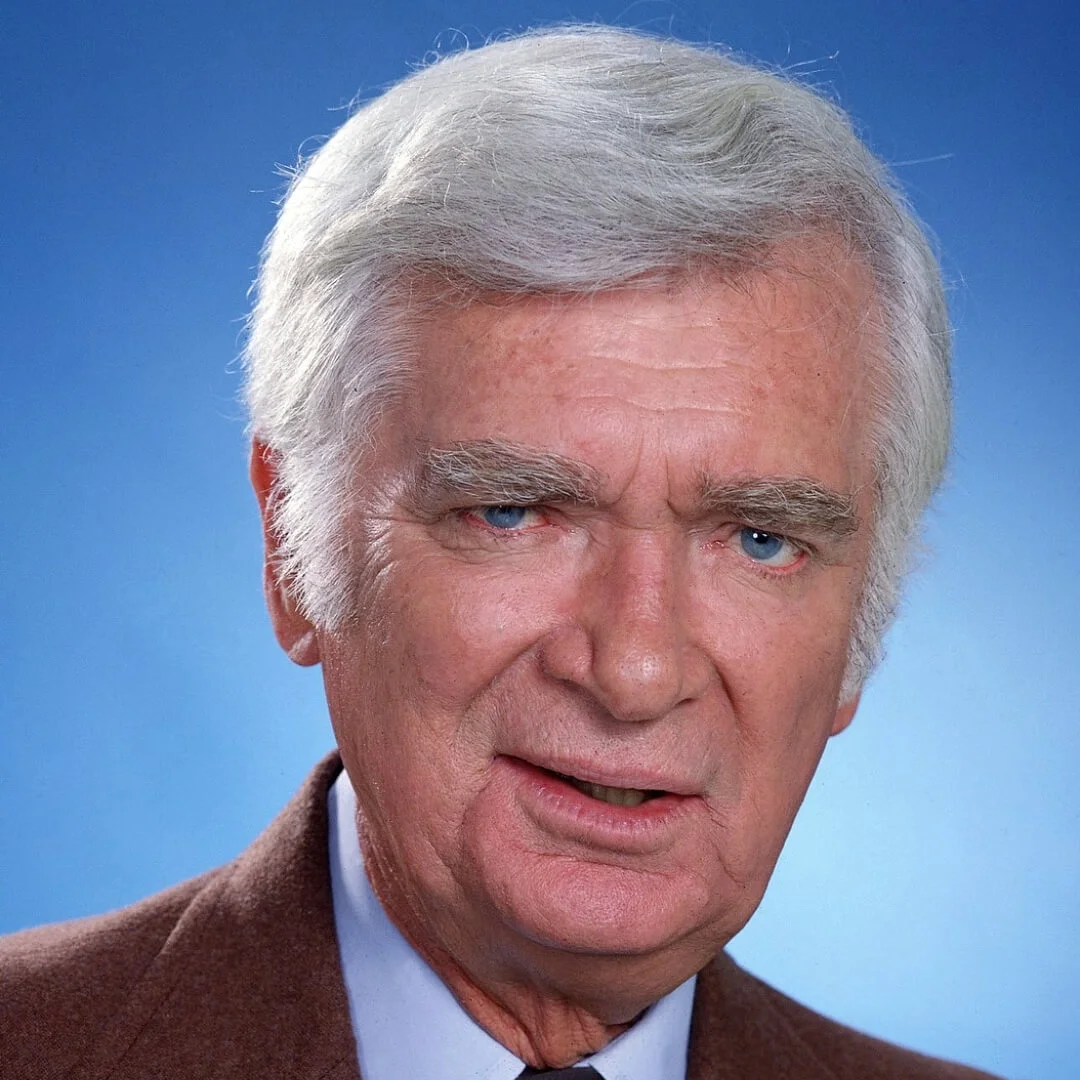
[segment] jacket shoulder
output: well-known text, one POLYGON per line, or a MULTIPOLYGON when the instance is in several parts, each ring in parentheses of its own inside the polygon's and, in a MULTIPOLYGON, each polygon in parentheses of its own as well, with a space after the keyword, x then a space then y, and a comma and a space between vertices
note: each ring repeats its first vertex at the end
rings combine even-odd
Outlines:
POLYGON ((0 1071, 6 1076, 60 1077, 67 1074, 88 1051, 101 1027, 122 1008, 196 897, 213 884, 226 868, 221 868, 175 886, 128 907, 106 914, 43 926, 0 937, 0 1071))
POLYGON ((916 1080, 994 1080, 989 1074, 899 1047, 852 1029, 807 1008, 741 968, 727 953, 721 953, 699 973, 695 995, 687 1080, 713 1080, 717 1077, 737 1077, 741 1080, 916 1080))
POLYGON ((760 993, 779 1014, 816 1057, 842 1080, 880 1080, 997 1080, 989 1074, 964 1065, 926 1055, 869 1035, 840 1023, 812 1010, 751 975, 746 975, 756 983, 760 993))

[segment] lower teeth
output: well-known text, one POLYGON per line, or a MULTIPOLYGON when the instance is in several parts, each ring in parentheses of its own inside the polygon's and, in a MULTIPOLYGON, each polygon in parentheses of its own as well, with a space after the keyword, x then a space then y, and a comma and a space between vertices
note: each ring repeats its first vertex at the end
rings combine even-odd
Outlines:
POLYGON ((636 807, 646 800, 652 793, 637 789, 627 789, 615 787, 610 787, 579 780, 572 777, 563 777, 571 784, 579 790, 592 797, 610 804, 627 807, 636 807))

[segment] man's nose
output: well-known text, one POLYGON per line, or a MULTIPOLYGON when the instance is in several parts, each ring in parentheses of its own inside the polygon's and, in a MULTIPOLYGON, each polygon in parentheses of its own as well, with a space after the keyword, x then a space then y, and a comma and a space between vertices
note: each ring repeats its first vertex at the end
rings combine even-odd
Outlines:
POLYGON ((574 602, 574 619, 549 639, 544 654, 545 667, 550 675, 581 686, 615 719, 630 722, 644 722, 662 717, 681 704, 703 695, 713 667, 692 633, 693 591, 677 538, 646 533, 624 536, 606 548, 580 580, 574 602))

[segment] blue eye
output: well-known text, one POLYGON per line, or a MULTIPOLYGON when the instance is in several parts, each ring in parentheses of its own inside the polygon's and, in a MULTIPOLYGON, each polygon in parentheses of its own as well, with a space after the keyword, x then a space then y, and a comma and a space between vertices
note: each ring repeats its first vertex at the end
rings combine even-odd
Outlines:
POLYGON ((751 527, 743 527, 739 533, 739 543, 742 550, 753 561, 774 567, 783 567, 791 565, 796 561, 800 553, 796 546, 784 537, 751 527))
POLYGON ((476 512, 485 523, 493 528, 503 530, 512 530, 520 528, 525 522, 526 516, 529 512, 529 508, 510 505, 492 506, 479 508, 476 512))

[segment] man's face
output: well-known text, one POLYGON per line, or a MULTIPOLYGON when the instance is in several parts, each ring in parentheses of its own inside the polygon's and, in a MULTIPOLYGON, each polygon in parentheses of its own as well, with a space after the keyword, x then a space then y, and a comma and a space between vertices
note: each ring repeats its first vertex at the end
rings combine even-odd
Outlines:
POLYGON ((839 258, 829 264, 792 252, 792 269, 728 282, 716 276, 581 298, 527 298, 445 311, 421 332, 417 396, 383 425, 358 482, 352 528, 365 557, 354 626, 316 635, 333 722, 361 810, 366 858, 383 901, 428 956, 444 950, 466 968, 547 951, 672 959, 683 979, 740 928, 757 905, 828 736, 849 722, 855 703, 838 702, 854 611, 866 561, 872 480, 863 384, 875 345, 866 276, 839 258))

